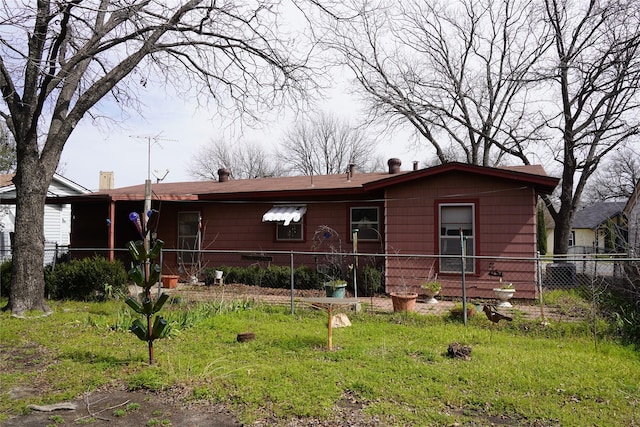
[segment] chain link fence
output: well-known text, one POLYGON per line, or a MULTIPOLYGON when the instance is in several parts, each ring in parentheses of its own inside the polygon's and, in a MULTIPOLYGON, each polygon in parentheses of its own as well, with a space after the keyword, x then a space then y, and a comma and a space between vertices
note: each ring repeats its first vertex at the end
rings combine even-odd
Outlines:
MULTIPOLYGON (((528 316, 562 320, 583 319, 593 315, 607 295, 614 293, 640 309, 640 259, 628 257, 624 254, 579 254, 525 258, 485 257, 468 257, 464 264, 458 256, 458 265, 468 267, 463 274, 435 274, 442 262, 451 266, 451 259, 431 255, 413 254, 359 254, 343 252, 243 251, 210 250, 192 251, 188 254, 189 263, 183 262, 184 251, 166 249, 162 251, 163 263, 163 275, 179 275, 179 286, 169 291, 195 299, 242 298, 289 306, 294 310, 300 298, 324 296, 323 282, 337 278, 347 279, 347 297, 358 297, 368 310, 379 312, 392 311, 388 293, 390 280, 419 294, 417 307, 420 312, 441 313, 462 301, 463 296, 468 303, 476 305, 489 304, 497 305, 500 301, 495 290, 511 283, 515 292, 510 302, 514 306, 509 311, 519 310, 528 316), (429 280, 437 280, 442 285, 437 304, 430 304, 419 286, 429 280), (222 272, 221 280, 216 280, 216 272, 222 272)), ((57 246, 44 249, 48 265, 64 260, 95 255, 107 256, 108 250, 101 248, 85 249, 81 250, 57 246)), ((132 264, 126 249, 114 252, 127 268, 132 264)), ((4 259, 9 259, 8 254, 2 254, 4 259)))

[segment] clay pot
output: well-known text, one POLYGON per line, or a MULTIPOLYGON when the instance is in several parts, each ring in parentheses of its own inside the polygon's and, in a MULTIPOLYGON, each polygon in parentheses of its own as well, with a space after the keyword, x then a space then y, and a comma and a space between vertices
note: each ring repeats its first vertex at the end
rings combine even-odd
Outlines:
POLYGON ((390 295, 392 300, 393 308, 394 312, 406 312, 415 310, 415 305, 418 295, 417 293, 411 292, 391 292, 390 295))

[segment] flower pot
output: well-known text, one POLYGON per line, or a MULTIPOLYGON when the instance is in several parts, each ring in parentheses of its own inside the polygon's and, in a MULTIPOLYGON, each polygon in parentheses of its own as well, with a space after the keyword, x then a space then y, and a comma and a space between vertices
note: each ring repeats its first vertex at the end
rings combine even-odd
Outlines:
POLYGON ((328 297, 339 298, 344 298, 346 293, 346 289, 347 283, 339 284, 333 284, 326 282, 324 285, 327 298, 328 297))
POLYGON ((398 312, 415 311, 415 305, 418 295, 417 293, 409 292, 391 292, 390 295, 392 300, 393 308, 394 312, 398 312))
POLYGON ((426 298, 426 303, 433 304, 437 304, 438 302, 439 301, 434 298, 439 294, 439 291, 434 291, 422 288, 424 289, 422 291, 426 298))
POLYGON ((515 289, 495 288, 493 290, 496 297, 501 301, 498 305, 498 307, 512 307, 512 305, 509 301, 513 296, 515 289))
POLYGON ((163 275, 162 278, 162 287, 165 288, 170 288, 168 289, 176 288, 177 286, 179 276, 177 275, 163 275))

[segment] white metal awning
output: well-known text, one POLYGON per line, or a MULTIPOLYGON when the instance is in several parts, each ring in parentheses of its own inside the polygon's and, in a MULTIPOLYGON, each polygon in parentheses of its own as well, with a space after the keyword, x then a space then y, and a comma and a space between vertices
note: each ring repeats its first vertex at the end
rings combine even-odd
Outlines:
POLYGON ((284 225, 287 226, 292 222, 299 222, 304 214, 305 214, 307 209, 306 206, 291 206, 281 205, 279 206, 274 206, 265 213, 262 218, 262 222, 267 222, 280 221, 284 222, 284 225))

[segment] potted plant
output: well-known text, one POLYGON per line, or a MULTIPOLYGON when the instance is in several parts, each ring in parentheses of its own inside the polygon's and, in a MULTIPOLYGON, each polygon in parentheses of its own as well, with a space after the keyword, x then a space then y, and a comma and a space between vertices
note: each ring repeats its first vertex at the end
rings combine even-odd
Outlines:
POLYGON ((347 282, 341 279, 335 279, 323 282, 323 284, 327 297, 341 298, 345 297, 347 282))
POLYGON ((435 298, 436 294, 437 296, 442 288, 441 283, 436 280, 432 280, 423 283, 420 287, 422 290, 423 294, 425 294, 427 298, 427 303, 434 304, 439 303, 435 298))
MULTIPOLYGON (((389 294, 391 298, 394 312, 401 312, 414 311, 418 293, 408 289, 407 282, 405 278, 404 269, 402 266, 404 260, 398 257, 398 263, 401 267, 401 280, 400 291, 394 291, 389 294)), ((428 275, 427 277, 430 277, 433 270, 433 264, 428 275)), ((400 252, 396 250, 396 255, 400 252)))
POLYGON ((177 287, 178 279, 179 281, 179 276, 177 275, 162 275, 161 282, 162 280, 162 287, 165 288, 172 289, 177 287))
POLYGON ((316 266, 316 270, 326 279, 322 282, 322 286, 325 290, 327 297, 345 298, 347 282, 343 277, 348 277, 352 267, 348 264, 346 256, 341 245, 341 240, 337 232, 328 226, 319 226, 314 235, 312 249, 315 252, 321 252, 315 256, 316 266))
POLYGON ((495 296, 501 301, 498 305, 498 307, 512 307, 512 305, 509 301, 513 296, 516 290, 514 289, 513 284, 509 282, 504 284, 500 280, 500 287, 493 289, 495 296))
POLYGON ((404 291, 398 292, 391 292, 390 294, 392 301, 393 308, 394 312, 406 312, 415 310, 415 305, 418 295, 418 294, 414 292, 404 291))

